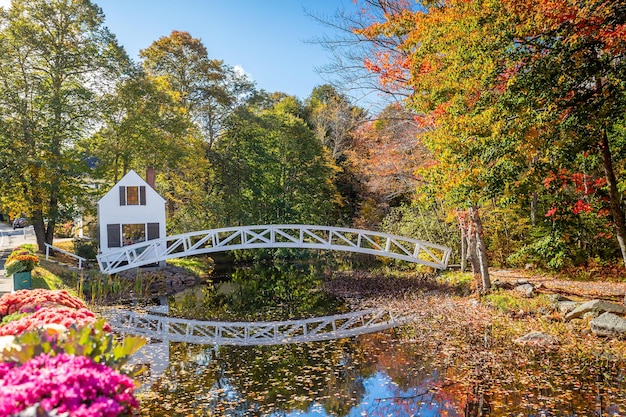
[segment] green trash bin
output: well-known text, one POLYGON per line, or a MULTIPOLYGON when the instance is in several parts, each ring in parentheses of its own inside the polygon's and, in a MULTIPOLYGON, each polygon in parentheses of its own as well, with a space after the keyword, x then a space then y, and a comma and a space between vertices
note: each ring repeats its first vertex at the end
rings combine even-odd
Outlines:
POLYGON ((13 290, 16 291, 22 289, 32 289, 31 271, 24 272, 18 272, 13 274, 13 290))

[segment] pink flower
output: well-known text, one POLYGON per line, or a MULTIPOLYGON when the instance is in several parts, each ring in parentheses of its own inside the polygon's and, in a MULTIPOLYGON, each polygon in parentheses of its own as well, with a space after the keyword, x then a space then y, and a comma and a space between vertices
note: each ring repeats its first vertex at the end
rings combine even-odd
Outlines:
POLYGON ((35 311, 43 306, 63 306, 76 309, 87 308, 84 302, 78 298, 74 297, 65 290, 56 290, 35 289, 31 290, 19 290, 14 293, 3 295, 0 299, 0 316, 4 316, 10 314, 18 312, 30 312, 35 311))
POLYGON ((133 409, 139 406, 133 395, 134 384, 132 379, 104 365, 95 363, 88 357, 60 354, 56 356, 41 355, 32 359, 20 366, 15 364, 0 363, 0 385, 4 394, 0 397, 0 416, 12 415, 38 403, 47 411, 56 410, 60 413, 67 413, 72 417, 93 417, 97 416, 112 417, 131 414, 133 409))
MULTIPOLYGON (((0 327, 0 336, 9 335, 18 335, 25 332, 51 324, 57 324, 68 328, 75 323, 79 328, 97 321, 94 313, 85 308, 76 309, 65 307, 44 307, 31 314, 10 322, 0 327)), ((112 331, 108 322, 104 327, 104 331, 112 331)))

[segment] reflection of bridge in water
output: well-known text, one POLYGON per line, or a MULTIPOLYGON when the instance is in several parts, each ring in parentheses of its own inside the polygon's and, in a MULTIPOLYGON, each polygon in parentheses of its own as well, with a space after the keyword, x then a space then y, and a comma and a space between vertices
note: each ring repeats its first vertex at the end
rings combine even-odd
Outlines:
POLYGON ((225 322, 192 320, 153 314, 145 314, 127 310, 111 309, 103 314, 116 331, 167 341, 201 344, 232 345, 270 345, 318 341, 345 338, 367 333, 377 332, 404 324, 411 320, 408 316, 398 316, 389 311, 377 310, 368 310, 300 320, 295 320, 264 322, 225 322))
POLYGON ((269 248, 303 248, 344 251, 376 255, 418 263, 439 269, 446 269, 451 252, 450 248, 415 239, 378 232, 347 228, 307 225, 260 225, 223 228, 193 232, 151 240, 111 250, 98 256, 98 261, 102 272, 109 274, 170 259, 203 254, 242 249, 269 248))

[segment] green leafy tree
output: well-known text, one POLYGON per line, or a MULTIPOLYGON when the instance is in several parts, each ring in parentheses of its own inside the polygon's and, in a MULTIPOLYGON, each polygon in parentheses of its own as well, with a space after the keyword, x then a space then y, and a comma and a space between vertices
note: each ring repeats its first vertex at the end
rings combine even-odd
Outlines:
POLYGON ((186 160, 178 171, 171 168, 161 174, 166 188, 162 191, 168 200, 169 226, 172 231, 188 231, 190 227, 204 228, 213 226, 220 221, 217 213, 213 210, 218 172, 219 156, 213 149, 225 131, 225 121, 234 110, 245 103, 253 91, 253 83, 243 74, 219 60, 209 58, 207 50, 201 40, 193 37, 188 32, 174 31, 168 36, 162 37, 140 52, 142 66, 146 74, 158 84, 184 112, 192 127, 189 132, 188 141, 193 144, 193 158, 186 160))
POLYGON ((200 171, 203 166, 203 146, 200 140, 193 135, 194 129, 187 113, 174 101, 167 88, 156 79, 137 71, 133 77, 120 81, 115 91, 103 99, 103 125, 93 136, 80 142, 79 148, 86 158, 93 160, 91 173, 94 177, 104 180, 106 184, 113 185, 132 168, 142 174, 149 167, 155 170, 157 191, 168 201, 168 206, 172 208, 182 202, 193 202, 200 193, 200 185, 194 173, 200 171))
POLYGON ((7 206, 15 205, 31 217, 40 251, 44 249, 44 243, 52 243, 55 225, 68 214, 82 192, 83 176, 86 171, 86 165, 74 148, 75 141, 85 136, 99 119, 98 106, 100 97, 112 87, 127 63, 127 57, 105 26, 102 11, 88 0, 67 1, 59 0, 13 0, 10 9, 0 9, 0 81, 2 92, 0 96, 0 139, 3 149, 2 163, 5 182, 1 185, 7 206))
POLYGON ((253 90, 253 84, 246 75, 239 72, 219 60, 209 58, 207 50, 201 40, 193 37, 187 32, 173 31, 169 36, 158 39, 147 48, 140 51, 143 68, 150 76, 163 79, 168 85, 176 101, 184 107, 197 127, 209 151, 220 137, 224 120, 232 110, 243 103, 253 90))
POLYGON ((107 180, 112 184, 116 182, 132 168, 142 173, 148 165, 160 172, 175 168, 178 162, 186 155, 193 152, 189 149, 194 142, 189 139, 191 127, 185 112, 180 109, 168 93, 155 80, 138 72, 134 77, 121 81, 113 94, 107 96, 103 102, 103 115, 104 125, 96 134, 83 144, 85 154, 96 157, 97 162, 94 168, 94 174, 107 180))
POLYGON ((362 183, 357 173, 357 167, 354 160, 350 158, 355 145, 355 136, 359 128, 367 120, 367 111, 351 103, 350 99, 328 83, 314 88, 311 94, 304 103, 304 118, 314 131, 317 137, 330 154, 338 169, 334 177, 335 185, 343 198, 344 204, 342 208, 343 214, 342 223, 349 223, 356 217, 359 210, 360 200, 364 192, 362 183))
POLYGON ((274 95, 275 103, 267 109, 267 98, 257 101, 262 104, 261 108, 255 105, 240 109, 230 117, 224 137, 215 147, 220 159, 219 189, 213 204, 219 204, 214 209, 222 212, 222 218, 226 225, 247 224, 292 223, 334 224, 338 216, 337 206, 340 200, 332 181, 334 172, 332 162, 321 143, 303 120, 297 116, 302 107, 292 96, 274 95))

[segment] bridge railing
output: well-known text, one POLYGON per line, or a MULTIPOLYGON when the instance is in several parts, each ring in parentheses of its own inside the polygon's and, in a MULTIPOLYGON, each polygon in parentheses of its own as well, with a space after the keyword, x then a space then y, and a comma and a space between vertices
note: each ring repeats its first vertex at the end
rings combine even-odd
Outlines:
POLYGON ((194 320, 149 314, 143 314, 126 310, 112 309, 103 313, 114 330, 124 333, 143 336, 161 340, 190 343, 229 345, 270 345, 308 342, 350 337, 362 334, 375 332, 402 325, 413 319, 407 315, 399 315, 393 312, 384 310, 367 310, 307 319, 265 322, 223 322, 194 320))
POLYGON ((446 269, 451 253, 450 248, 411 238, 358 229, 307 225, 259 225, 232 227, 185 233, 139 243, 127 246, 98 255, 98 261, 102 272, 111 274, 124 270, 173 258, 232 250, 260 248, 303 248, 347 251, 388 257, 422 264, 439 269, 446 269))

